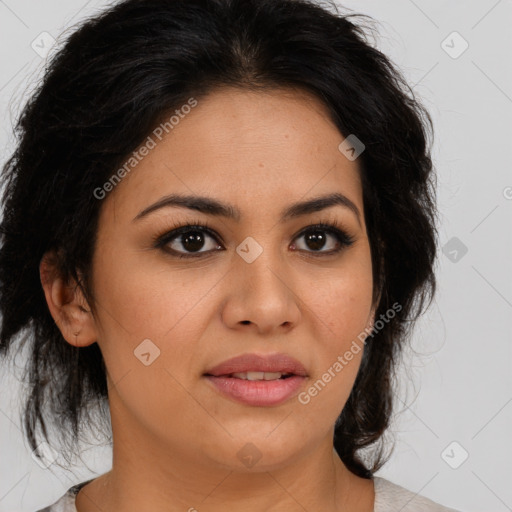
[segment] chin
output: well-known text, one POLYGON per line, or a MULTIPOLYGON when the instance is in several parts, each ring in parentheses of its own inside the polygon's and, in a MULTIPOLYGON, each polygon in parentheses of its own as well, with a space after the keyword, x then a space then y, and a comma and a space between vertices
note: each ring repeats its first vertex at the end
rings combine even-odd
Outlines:
MULTIPOLYGON (((259 432, 251 436, 241 430, 239 436, 235 431, 230 431, 233 436, 224 447, 214 442, 208 449, 203 448, 205 454, 209 452, 210 458, 227 470, 241 472, 262 472, 273 471, 287 466, 303 455, 306 448, 303 437, 297 434, 296 429, 294 433, 284 429, 279 435, 271 429, 263 429, 260 424, 259 432), (211 448, 215 448, 213 454, 211 448)), ((276 424, 272 426, 275 430, 276 424)))

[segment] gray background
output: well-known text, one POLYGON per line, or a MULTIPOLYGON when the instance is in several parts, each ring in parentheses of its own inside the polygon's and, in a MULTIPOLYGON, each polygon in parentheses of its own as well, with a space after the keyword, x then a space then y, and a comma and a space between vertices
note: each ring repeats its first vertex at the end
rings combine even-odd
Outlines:
MULTIPOLYGON (((438 502, 466 512, 503 512, 512 510, 512 356, 511 352, 512 280, 512 206, 511 139, 512 129, 511 0, 453 1, 427 0, 345 1, 341 5, 372 16, 379 22, 379 47, 395 61, 432 114, 436 129, 434 153, 438 173, 441 246, 438 264, 439 291, 434 305, 418 326, 401 371, 403 384, 396 398, 397 407, 392 429, 397 442, 392 459, 378 474, 438 502)), ((22 0, 0 0, 0 106, 3 121, 0 130, 0 160, 3 164, 13 147, 12 125, 22 102, 37 83, 45 67, 42 55, 50 42, 44 31, 56 39, 78 21, 107 5, 104 1, 52 0, 41 2, 22 0)), ((90 469, 79 465, 68 473, 56 467, 44 468, 35 463, 20 433, 17 409, 22 390, 12 373, 0 372, 0 512, 32 511, 57 500, 72 484, 109 470, 111 449, 84 446, 84 457, 90 469)))

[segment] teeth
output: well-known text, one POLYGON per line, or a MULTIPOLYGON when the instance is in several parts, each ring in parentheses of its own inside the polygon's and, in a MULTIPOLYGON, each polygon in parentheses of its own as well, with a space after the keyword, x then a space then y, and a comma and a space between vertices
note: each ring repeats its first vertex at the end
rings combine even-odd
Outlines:
POLYGON ((283 373, 277 372, 244 372, 240 373, 234 373, 230 376, 241 379, 253 381, 258 380, 275 380, 280 379, 283 373))

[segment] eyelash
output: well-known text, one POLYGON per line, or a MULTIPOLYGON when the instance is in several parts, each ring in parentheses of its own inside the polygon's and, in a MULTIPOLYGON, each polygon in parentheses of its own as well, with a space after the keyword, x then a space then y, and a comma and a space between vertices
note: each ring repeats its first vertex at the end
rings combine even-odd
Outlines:
MULTIPOLYGON (((153 239, 153 247, 162 250, 173 257, 178 259, 185 258, 199 258, 206 255, 216 250, 193 253, 180 253, 165 249, 165 246, 176 239, 181 235, 194 231, 199 231, 207 233, 218 243, 222 242, 222 239, 206 221, 197 220, 185 225, 177 223, 172 226, 171 230, 168 230, 163 234, 156 235, 153 239)), ((301 230, 294 238, 294 240, 310 232, 323 231, 334 236, 340 246, 333 250, 325 252, 305 251, 306 253, 315 257, 322 257, 331 256, 340 252, 345 248, 350 246, 355 242, 355 238, 350 235, 341 227, 336 219, 331 220, 322 220, 301 230)))

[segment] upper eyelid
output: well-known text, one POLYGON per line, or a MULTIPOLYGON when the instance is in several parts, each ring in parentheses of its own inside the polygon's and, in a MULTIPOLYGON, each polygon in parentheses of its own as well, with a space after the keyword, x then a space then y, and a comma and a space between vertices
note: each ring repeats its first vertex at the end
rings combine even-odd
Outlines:
MULTIPOLYGON (((202 230, 212 235, 222 238, 217 232, 216 229, 201 222, 190 222, 171 229, 163 233, 162 237, 173 234, 176 235, 180 235, 179 231, 191 230, 197 229, 202 230)), ((305 231, 318 227, 325 229, 337 230, 342 232, 346 230, 341 225, 325 221, 318 221, 307 225, 299 229, 294 236, 301 234, 305 231)))

